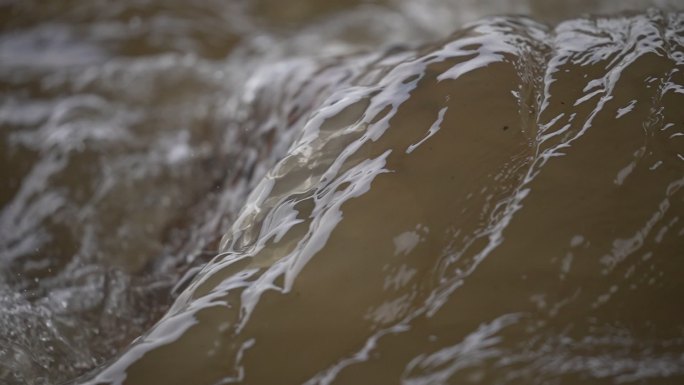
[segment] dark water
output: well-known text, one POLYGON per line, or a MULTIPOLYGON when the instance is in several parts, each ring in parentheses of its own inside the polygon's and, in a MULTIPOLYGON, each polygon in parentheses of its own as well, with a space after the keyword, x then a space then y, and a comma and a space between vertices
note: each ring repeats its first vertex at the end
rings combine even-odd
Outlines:
POLYGON ((0 201, 0 384, 199 384, 453 384, 591 384, 628 383, 678 384, 684 380, 683 259, 684 235, 684 16, 675 2, 648 3, 446 2, 263 2, 250 2, 4 3, 0 37, 0 142, 2 161, 0 201), (487 14, 524 13, 532 16, 489 17, 460 27, 487 14))

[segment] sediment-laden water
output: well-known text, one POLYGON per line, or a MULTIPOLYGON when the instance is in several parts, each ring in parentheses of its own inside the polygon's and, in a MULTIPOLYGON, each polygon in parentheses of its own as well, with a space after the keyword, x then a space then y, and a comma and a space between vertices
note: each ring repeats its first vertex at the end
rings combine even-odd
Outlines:
POLYGON ((6 3, 0 36, 0 144, 2 160, 0 206, 0 383, 15 384, 417 384, 674 384, 684 381, 684 282, 684 80, 684 15, 675 3, 596 3, 496 2, 480 4, 439 2, 292 2, 138 2, 107 4, 77 1, 60 4, 6 3), (529 16, 482 16, 515 13, 529 16))

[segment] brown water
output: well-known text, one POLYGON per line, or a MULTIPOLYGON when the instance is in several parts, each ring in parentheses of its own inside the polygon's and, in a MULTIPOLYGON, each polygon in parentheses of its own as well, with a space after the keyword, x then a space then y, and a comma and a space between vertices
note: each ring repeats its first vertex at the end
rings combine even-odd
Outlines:
POLYGON ((477 2, 473 1, 283 2, 264 1, 0 3, 0 157, 0 384, 202 384, 594 384, 625 383, 676 384, 684 382, 684 282, 684 190, 684 16, 677 2, 477 2), (480 18, 489 14, 529 14, 532 18, 517 16, 480 18))

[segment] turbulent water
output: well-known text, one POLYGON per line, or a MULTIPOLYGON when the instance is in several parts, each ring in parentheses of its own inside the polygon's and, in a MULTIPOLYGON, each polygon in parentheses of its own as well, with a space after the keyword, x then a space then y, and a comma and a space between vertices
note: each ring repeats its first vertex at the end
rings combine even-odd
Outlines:
POLYGON ((407 384, 676 384, 684 382, 684 193, 684 10, 677 2, 462 2, 436 1, 333 2, 209 1, 198 2, 149 1, 40 3, 28 1, 0 3, 0 52, 0 384, 407 384))

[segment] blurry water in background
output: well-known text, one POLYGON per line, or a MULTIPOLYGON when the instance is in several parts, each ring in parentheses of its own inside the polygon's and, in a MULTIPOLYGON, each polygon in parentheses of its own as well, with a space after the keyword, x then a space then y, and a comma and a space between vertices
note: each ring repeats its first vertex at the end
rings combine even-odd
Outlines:
MULTIPOLYGON (((228 230, 249 193, 272 166, 282 157, 313 111, 334 91, 342 89, 378 55, 412 48, 445 37, 464 24, 492 14, 526 14, 548 24, 590 13, 610 13, 656 6, 663 10, 683 9, 679 1, 482 1, 410 0, 364 1, 264 0, 242 1, 66 1, 1 1, 0 8, 0 384, 52 384, 74 378, 114 357, 158 320, 187 282, 179 279, 188 271, 206 262, 219 251, 219 240, 228 230), (365 53, 359 59, 340 66, 347 56, 365 53)), ((652 371, 658 365, 681 377, 683 357, 673 356, 672 360, 642 364, 652 371)), ((397 239, 397 249, 410 249, 420 228, 397 239)), ((427 354, 422 359, 424 366, 447 367, 448 362, 427 354)), ((498 323, 514 322, 504 317, 482 327, 496 333, 498 323)), ((407 383, 433 383, 428 381, 415 374, 407 383)), ((593 362, 600 378, 605 367, 593 362)), ((548 299, 542 293, 534 300, 541 304, 548 299)), ((580 247, 584 240, 577 238, 572 247, 580 247)), ((408 371, 417 372, 418 359, 408 371)), ((567 365, 585 365, 574 360, 567 365)), ((669 218, 675 226, 679 217, 669 218)))

